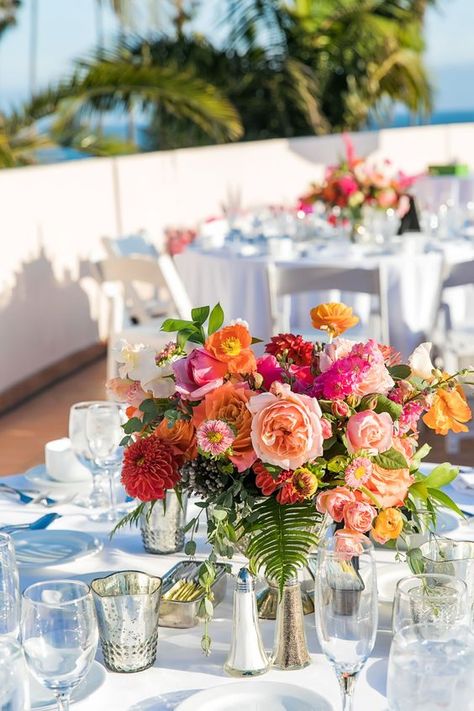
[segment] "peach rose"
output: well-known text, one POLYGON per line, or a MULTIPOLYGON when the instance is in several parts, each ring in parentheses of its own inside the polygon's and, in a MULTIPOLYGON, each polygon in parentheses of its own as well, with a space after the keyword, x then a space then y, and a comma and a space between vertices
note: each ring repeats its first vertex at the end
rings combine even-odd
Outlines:
POLYGON ((316 508, 321 513, 328 513, 335 522, 341 522, 344 517, 344 509, 347 505, 356 501, 355 494, 350 490, 344 487, 335 487, 333 489, 323 492, 317 497, 316 508))
POLYGON ((349 418, 346 431, 348 451, 354 453, 360 450, 366 450, 373 453, 379 453, 384 452, 391 448, 392 444, 393 424, 392 420, 389 414, 385 412, 378 414, 371 410, 367 410, 357 413, 349 418))
POLYGON ((316 399, 308 396, 293 393, 289 385, 275 382, 271 387, 271 392, 256 395, 248 402, 247 406, 252 414, 251 438, 253 447, 258 458, 267 463, 294 470, 311 460, 323 454, 323 435, 321 421, 321 410, 316 399))
POLYGON ((364 375, 363 379, 354 389, 354 391, 357 395, 362 396, 374 393, 386 395, 394 386, 395 384, 382 359, 381 361, 372 363, 369 369, 364 375))
MULTIPOLYGON (((390 470, 384 469, 377 465, 373 465, 373 472, 366 484, 367 488, 372 491, 383 508, 403 505, 406 498, 409 486, 413 483, 414 479, 411 475, 408 468, 390 470)), ((411 461, 413 453, 413 442, 408 438, 403 438, 393 437, 393 447, 406 457, 408 465, 411 461)))
POLYGON ((180 419, 176 420, 170 428, 169 422, 165 417, 155 430, 154 433, 159 439, 167 444, 172 448, 174 453, 179 456, 182 455, 185 460, 190 460, 195 458, 197 454, 197 449, 194 425, 189 420, 180 419))
POLYGON ((359 532, 346 528, 335 531, 335 545, 337 553, 344 559, 350 560, 355 556, 361 555, 364 551, 363 542, 365 538, 359 532))
POLYGON ((373 519, 376 517, 377 513, 376 509, 369 504, 362 501, 356 501, 345 504, 343 511, 343 515, 345 526, 351 530, 363 533, 367 532, 371 528, 373 519))

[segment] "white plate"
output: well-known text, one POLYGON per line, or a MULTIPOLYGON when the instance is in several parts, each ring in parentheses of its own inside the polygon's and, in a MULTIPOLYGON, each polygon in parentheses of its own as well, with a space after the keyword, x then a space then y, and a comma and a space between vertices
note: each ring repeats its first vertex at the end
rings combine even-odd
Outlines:
MULTIPOLYGON (((106 672, 104 667, 96 661, 94 661, 87 675, 81 684, 73 692, 71 696, 71 704, 84 700, 102 686, 106 678, 106 672)), ((30 674, 30 684, 31 706, 31 711, 46 711, 53 710, 57 708, 56 702, 52 694, 44 687, 30 674)))
POLYGON ((90 490, 92 483, 92 477, 90 474, 84 479, 72 481, 58 481, 51 478, 47 472, 44 464, 40 464, 27 470, 24 475, 28 481, 41 491, 46 491, 59 494, 59 493, 70 494, 75 492, 80 493, 86 493, 90 490))
POLYGON ((407 563, 391 563, 377 567, 377 578, 378 600, 382 603, 392 603, 394 598, 396 586, 399 580, 413 574, 407 563))
POLYGON ((459 491, 452 486, 448 485, 443 489, 458 506, 463 512, 471 516, 474 516, 474 496, 473 498, 474 491, 471 493, 459 491))
POLYGON ((269 682, 249 680, 248 681, 236 682, 204 690, 188 698, 178 706, 176 711, 240 711, 244 708, 253 711, 332 711, 332 705, 320 695, 308 689, 291 684, 276 682, 269 682))
POLYGON ((462 519, 456 514, 448 510, 442 510, 437 514, 437 518, 436 533, 443 535, 447 533, 458 529, 462 523, 462 519))
POLYGON ((12 536, 15 546, 17 564, 23 567, 39 567, 63 564, 87 556, 95 554, 102 549, 103 545, 99 540, 87 533, 69 530, 46 530, 18 530, 12 533, 12 536))

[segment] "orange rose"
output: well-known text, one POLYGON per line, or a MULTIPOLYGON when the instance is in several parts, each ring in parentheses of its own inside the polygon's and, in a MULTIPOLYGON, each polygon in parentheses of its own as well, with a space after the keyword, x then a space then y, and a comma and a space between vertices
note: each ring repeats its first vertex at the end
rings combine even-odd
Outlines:
POLYGON ((331 337, 335 337, 339 336, 359 322, 359 317, 352 315, 352 308, 342 303, 323 303, 312 309, 310 313, 313 327, 320 330, 327 331, 331 337))
POLYGON ((184 456, 184 459, 189 460, 194 459, 197 455, 197 449, 194 424, 190 420, 179 419, 174 423, 172 427, 168 427, 169 421, 165 418, 155 430, 154 434, 162 441, 171 446, 175 454, 184 456))
POLYGON ((371 532, 373 538, 379 543, 383 544, 392 539, 396 539, 402 533, 403 527, 403 517, 400 511, 395 508, 387 508, 378 514, 371 532))
POLYGON ((250 436, 252 417, 247 407, 247 403, 253 394, 244 383, 234 384, 228 382, 207 394, 201 404, 194 408, 193 423, 197 427, 205 420, 222 420, 229 424, 237 433, 232 445, 233 454, 230 458, 239 471, 243 471, 251 466, 256 461, 256 455, 253 449, 250 436))
POLYGON ((214 356, 218 360, 227 364, 229 373, 245 374, 256 371, 256 361, 255 356, 250 347, 252 339, 251 335, 246 327, 241 324, 235 324, 221 329, 210 336, 207 340, 205 346, 206 350, 214 356))
POLYGON ((432 405, 423 418, 424 423, 438 434, 446 435, 450 429, 455 433, 468 431, 468 427, 464 423, 469 421, 472 415, 463 390, 459 383, 453 390, 439 389, 436 393, 432 405))
MULTIPOLYGON (((365 486, 376 496, 377 500, 382 507, 402 506, 406 499, 409 486, 413 483, 414 479, 411 475, 408 468, 396 469, 388 470, 374 464, 372 474, 365 486)), ((394 437, 392 443, 394 448, 405 456, 409 465, 413 452, 412 444, 406 439, 394 437)))

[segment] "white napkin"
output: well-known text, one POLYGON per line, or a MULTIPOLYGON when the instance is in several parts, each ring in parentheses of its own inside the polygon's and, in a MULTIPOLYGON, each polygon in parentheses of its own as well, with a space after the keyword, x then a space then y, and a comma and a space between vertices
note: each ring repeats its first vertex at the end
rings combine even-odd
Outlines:
POLYGON ((474 497, 474 469, 466 469, 460 471, 459 475, 451 482, 451 486, 456 490, 467 495, 474 497))

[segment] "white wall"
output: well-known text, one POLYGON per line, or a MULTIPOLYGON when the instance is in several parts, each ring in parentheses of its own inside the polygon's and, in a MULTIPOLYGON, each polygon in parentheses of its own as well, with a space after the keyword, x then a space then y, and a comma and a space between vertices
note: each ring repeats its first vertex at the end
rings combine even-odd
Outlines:
MULTIPOLYGON (((304 192, 311 181, 320 178, 325 165, 335 161, 344 152, 340 135, 276 140, 170 151, 108 159, 93 159, 46 166, 0 171, 0 236, 2 248, 0 263, 0 392, 51 363, 98 340, 98 303, 96 288, 86 276, 89 259, 101 255, 100 236, 131 232, 145 227, 158 243, 166 225, 192 226, 195 222, 221 211, 221 205, 237 198, 243 207, 267 203, 294 203, 296 197, 304 192)), ((386 130, 355 134, 353 138, 358 153, 380 155, 391 159, 407 173, 421 173, 429 163, 446 163, 456 159, 474 168, 474 124, 386 130)))

